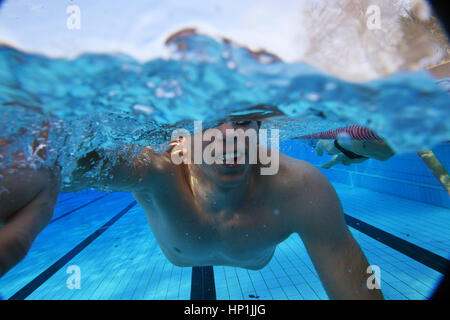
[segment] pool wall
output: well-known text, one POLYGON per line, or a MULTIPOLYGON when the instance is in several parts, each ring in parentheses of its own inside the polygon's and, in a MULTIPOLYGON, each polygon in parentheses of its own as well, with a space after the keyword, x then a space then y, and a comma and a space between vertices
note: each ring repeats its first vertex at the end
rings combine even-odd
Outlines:
MULTIPOLYGON (((338 182, 352 186, 366 188, 375 191, 422 202, 446 208, 450 208, 450 197, 433 175, 430 170, 418 155, 414 153, 395 155, 395 156, 384 162, 371 159, 359 164, 352 164, 351 166, 337 165, 329 169, 322 169, 322 171, 332 182, 338 182)), ((326 163, 332 157, 327 155, 320 157, 316 156, 312 147, 302 141, 296 140, 291 140, 280 144, 281 151, 289 155, 309 162, 319 167, 322 163, 326 163)), ((444 143, 433 148, 433 152, 447 170, 450 168, 450 143, 444 143)))

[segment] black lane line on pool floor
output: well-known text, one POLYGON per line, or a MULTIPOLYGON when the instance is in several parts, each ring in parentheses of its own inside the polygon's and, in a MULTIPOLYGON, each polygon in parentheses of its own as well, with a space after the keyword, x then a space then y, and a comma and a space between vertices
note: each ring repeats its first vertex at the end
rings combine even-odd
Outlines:
POLYGON ((447 259, 430 251, 416 245, 391 234, 375 227, 351 216, 344 214, 347 225, 390 247, 415 260, 443 274, 448 266, 449 262, 447 259))
POLYGON ((98 197, 80 206, 65 213, 51 220, 50 223, 52 223, 62 218, 71 214, 76 211, 85 207, 101 199, 105 198, 105 197, 110 194, 105 194, 98 197))
POLYGON ((136 205, 136 201, 133 201, 126 207, 120 212, 111 219, 105 224, 81 242, 75 247, 56 262, 40 274, 21 289, 7 300, 23 300, 26 298, 37 289, 46 281, 83 250, 91 243, 110 227, 126 213, 133 207, 136 205))
POLYGON ((190 300, 216 300, 216 292, 215 287, 213 266, 203 266, 199 267, 192 267, 191 288, 191 295, 190 300))

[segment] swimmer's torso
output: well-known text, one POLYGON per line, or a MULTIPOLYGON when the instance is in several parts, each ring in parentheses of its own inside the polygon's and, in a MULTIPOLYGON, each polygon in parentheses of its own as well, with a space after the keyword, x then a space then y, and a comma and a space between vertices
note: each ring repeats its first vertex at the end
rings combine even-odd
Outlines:
POLYGON ((270 192, 260 188, 253 193, 237 210, 231 211, 209 212, 197 204, 179 167, 175 167, 158 173, 162 176, 157 177, 153 176, 153 181, 159 182, 151 187, 151 191, 134 191, 133 195, 145 212, 153 232, 165 256, 174 264, 178 266, 226 265, 251 269, 259 269, 263 267, 271 260, 277 244, 281 242, 290 235, 286 217, 290 206, 288 202, 277 194, 282 192, 274 179, 279 179, 269 176, 265 179, 273 179, 269 183, 273 184, 270 192))

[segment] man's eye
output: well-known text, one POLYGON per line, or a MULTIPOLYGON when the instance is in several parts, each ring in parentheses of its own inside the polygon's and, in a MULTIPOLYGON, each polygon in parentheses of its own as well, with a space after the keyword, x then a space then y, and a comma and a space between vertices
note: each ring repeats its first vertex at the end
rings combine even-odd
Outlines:
POLYGON ((241 126, 245 126, 250 124, 252 122, 248 120, 245 121, 236 121, 235 124, 241 126))

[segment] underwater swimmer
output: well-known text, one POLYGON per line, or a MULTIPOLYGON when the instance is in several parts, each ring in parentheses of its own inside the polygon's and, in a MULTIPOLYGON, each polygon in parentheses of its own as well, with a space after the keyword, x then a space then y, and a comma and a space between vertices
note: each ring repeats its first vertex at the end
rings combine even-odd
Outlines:
MULTIPOLYGON (((346 225, 338 196, 329 182, 319 170, 309 163, 280 154, 278 173, 273 175, 260 175, 261 164, 237 164, 236 157, 233 165, 211 164, 185 164, 175 165, 171 159, 172 149, 164 153, 156 153, 149 147, 143 149, 135 161, 131 161, 126 150, 102 150, 91 152, 79 161, 79 166, 73 175, 73 183, 63 188, 63 192, 71 192, 88 188, 94 189, 131 192, 146 214, 154 235, 166 257, 177 266, 225 265, 258 270, 269 263, 278 244, 295 232, 300 236, 327 292, 330 299, 383 299, 382 293, 379 289, 368 290, 366 283, 369 276, 367 272, 368 262, 346 225), (106 159, 108 151, 120 158, 113 166, 107 159, 103 164, 104 173, 94 178, 86 173, 102 159, 106 159)), ((49 171, 36 172, 24 172, 28 177, 28 183, 13 183, 14 175, 7 178, 18 191, 13 190, 8 198, 0 201, 16 204, 6 208, 2 206, 2 215, 8 219, 0 231, 6 230, 7 234, 0 242, 3 248, 0 258, 2 275, 24 256, 36 234, 49 220, 58 191, 57 177, 53 177, 49 171), (32 215, 33 219, 22 223, 19 227, 7 226, 23 215, 32 215)), ((218 128, 226 138, 226 129, 258 130, 259 122, 250 120, 220 124, 218 128)))
MULTIPOLYGON (((328 140, 322 139, 317 142, 315 152, 316 150, 316 155, 321 156, 324 154, 333 155, 332 159, 328 162, 321 165, 322 168, 328 169, 338 164, 342 164, 347 166, 351 164, 364 162, 369 159, 375 159, 381 161, 385 161, 391 158, 395 153, 389 145, 384 141, 379 141, 375 140, 371 141, 364 141, 342 137, 334 140, 328 140)), ((445 79, 450 77, 450 62, 446 62, 428 69, 426 70, 437 80, 445 79)), ((444 175, 448 176, 444 170, 433 168, 427 163, 433 173, 438 177, 444 175)), ((450 191, 448 181, 444 183, 442 182, 442 178, 437 178, 448 192, 450 191)), ((423 152, 418 152, 420 157, 424 159, 423 152)), ((438 161, 433 154, 434 162, 438 161)), ((427 150, 428 154, 427 158, 430 158, 429 153, 431 152, 427 150)))
POLYGON ((371 158, 381 161, 385 161, 392 157, 395 153, 385 141, 366 141, 344 138, 339 138, 334 140, 318 140, 316 147, 316 155, 321 156, 325 153, 329 155, 333 155, 332 159, 328 162, 321 165, 322 168, 328 169, 337 164, 350 165, 350 164, 363 162, 371 158))

